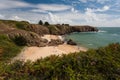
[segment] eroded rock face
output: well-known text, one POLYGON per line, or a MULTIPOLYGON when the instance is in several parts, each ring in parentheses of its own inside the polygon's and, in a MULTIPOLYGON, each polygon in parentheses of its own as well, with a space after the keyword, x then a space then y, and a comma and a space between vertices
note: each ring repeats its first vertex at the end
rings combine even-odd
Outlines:
POLYGON ((43 39, 37 34, 32 32, 28 32, 23 30, 16 30, 18 29, 10 31, 7 33, 6 33, 9 37, 10 39, 15 40, 17 38, 21 37, 26 41, 26 45, 29 46, 34 46, 43 47, 47 45, 47 40, 43 39))

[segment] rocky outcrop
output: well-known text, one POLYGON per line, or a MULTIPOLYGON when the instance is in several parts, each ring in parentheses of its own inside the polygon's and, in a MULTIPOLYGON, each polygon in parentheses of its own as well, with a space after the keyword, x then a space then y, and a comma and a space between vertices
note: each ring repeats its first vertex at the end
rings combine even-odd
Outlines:
POLYGON ((1 19, 0 24, 3 23, 2 26, 4 24, 5 25, 9 28, 17 28, 22 29, 28 31, 30 31, 36 33, 41 36, 42 35, 47 34, 62 35, 74 32, 85 32, 98 31, 98 29, 94 27, 86 25, 82 26, 71 26, 68 24, 64 24, 60 25, 62 24, 51 25, 45 26, 45 25, 31 24, 25 21, 16 21, 8 20, 4 20, 2 21, 1 19))
POLYGON ((53 25, 48 27, 50 31, 50 34, 58 35, 62 35, 67 34, 74 32, 87 32, 96 31, 97 33, 98 29, 97 28, 89 26, 74 26, 64 25, 56 24, 58 25, 53 25))
MULTIPOLYGON (((17 43, 19 43, 24 44, 28 46, 38 46, 42 47, 47 45, 50 46, 55 46, 61 44, 65 43, 64 42, 60 40, 52 40, 49 42, 46 40, 41 38, 42 35, 48 34, 59 35, 63 35, 68 34, 74 32, 85 32, 98 31, 98 29, 94 27, 90 26, 70 26, 69 24, 65 24, 59 25, 61 24, 52 25, 44 26, 46 25, 31 24, 28 22, 24 21, 20 21, 4 20, 0 20, 0 34, 6 34, 10 37, 9 38, 13 40, 17 43)), ((76 43, 71 40, 70 39, 67 43, 71 45, 76 45, 76 43)))
MULTIPOLYGON (((47 40, 43 39, 37 34, 35 33, 22 30, 20 30, 14 29, 16 30, 12 30, 7 33, 6 33, 9 37, 11 39, 15 41, 16 39, 17 41, 18 42, 21 38, 24 39, 26 43, 24 43, 28 46, 35 46, 42 47, 47 45, 47 40), (18 39, 17 40, 17 38, 18 38, 18 39)), ((22 43, 22 42, 21 41, 21 43, 22 43)))
POLYGON ((85 25, 87 26, 71 26, 72 32, 91 32, 96 31, 97 33, 98 29, 96 28, 91 26, 85 25))
POLYGON ((67 42, 67 44, 72 45, 77 45, 77 43, 76 43, 71 39, 70 38, 67 42))
POLYGON ((53 40, 55 39, 51 39, 51 40, 48 44, 48 46, 56 46, 64 43, 64 41, 62 41, 59 39, 53 40))
POLYGON ((49 34, 49 29, 47 27, 40 25, 35 24, 31 24, 27 26, 24 28, 24 29, 28 31, 29 31, 39 34, 40 36, 45 34, 49 34))

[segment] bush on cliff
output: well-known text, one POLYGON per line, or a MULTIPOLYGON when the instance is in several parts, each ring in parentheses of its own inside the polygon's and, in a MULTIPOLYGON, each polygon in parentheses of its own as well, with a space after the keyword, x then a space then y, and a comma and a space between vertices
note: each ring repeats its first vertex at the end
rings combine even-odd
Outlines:
POLYGON ((22 36, 14 36, 16 37, 12 40, 14 41, 16 45, 21 46, 26 46, 27 44, 27 40, 22 36))

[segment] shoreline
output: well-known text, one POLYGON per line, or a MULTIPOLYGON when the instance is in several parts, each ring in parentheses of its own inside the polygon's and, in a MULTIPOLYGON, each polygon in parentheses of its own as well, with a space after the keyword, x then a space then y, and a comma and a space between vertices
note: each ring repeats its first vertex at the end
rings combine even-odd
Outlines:
MULTIPOLYGON (((39 47, 34 47, 36 46, 30 47, 26 47, 21 51, 22 52, 13 59, 17 60, 21 60, 26 61, 28 60, 35 61, 38 59, 47 57, 51 55, 59 55, 72 53, 76 52, 85 51, 83 52, 87 51, 87 48, 81 46, 75 45, 76 46, 66 44, 66 43, 63 44, 55 46, 51 46, 39 47)), ((62 36, 58 35, 46 35, 42 36, 43 39, 47 39, 49 41, 52 39, 59 39, 63 41, 64 39, 62 36)))

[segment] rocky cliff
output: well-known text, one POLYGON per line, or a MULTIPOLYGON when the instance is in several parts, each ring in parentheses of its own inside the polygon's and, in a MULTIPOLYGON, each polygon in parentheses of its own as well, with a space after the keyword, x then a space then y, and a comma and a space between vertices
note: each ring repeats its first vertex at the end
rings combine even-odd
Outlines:
POLYGON ((62 41, 58 40, 54 41, 53 39, 51 42, 49 42, 46 40, 41 38, 41 36, 47 34, 62 35, 74 32, 83 32, 98 31, 98 29, 94 27, 90 26, 77 26, 61 25, 60 24, 45 26, 46 25, 31 24, 25 21, 20 21, 4 20, 0 20, 0 34, 4 34, 8 35, 8 37, 18 44, 21 43, 21 45, 34 46, 40 46, 40 47, 48 45, 56 45, 56 44, 58 45, 63 43, 62 41))
POLYGON ((50 32, 48 33, 56 35, 62 35, 74 32, 85 32, 98 31, 98 29, 94 27, 86 25, 84 26, 76 26, 62 25, 58 24, 56 25, 52 25, 48 27, 48 28, 50 32))

